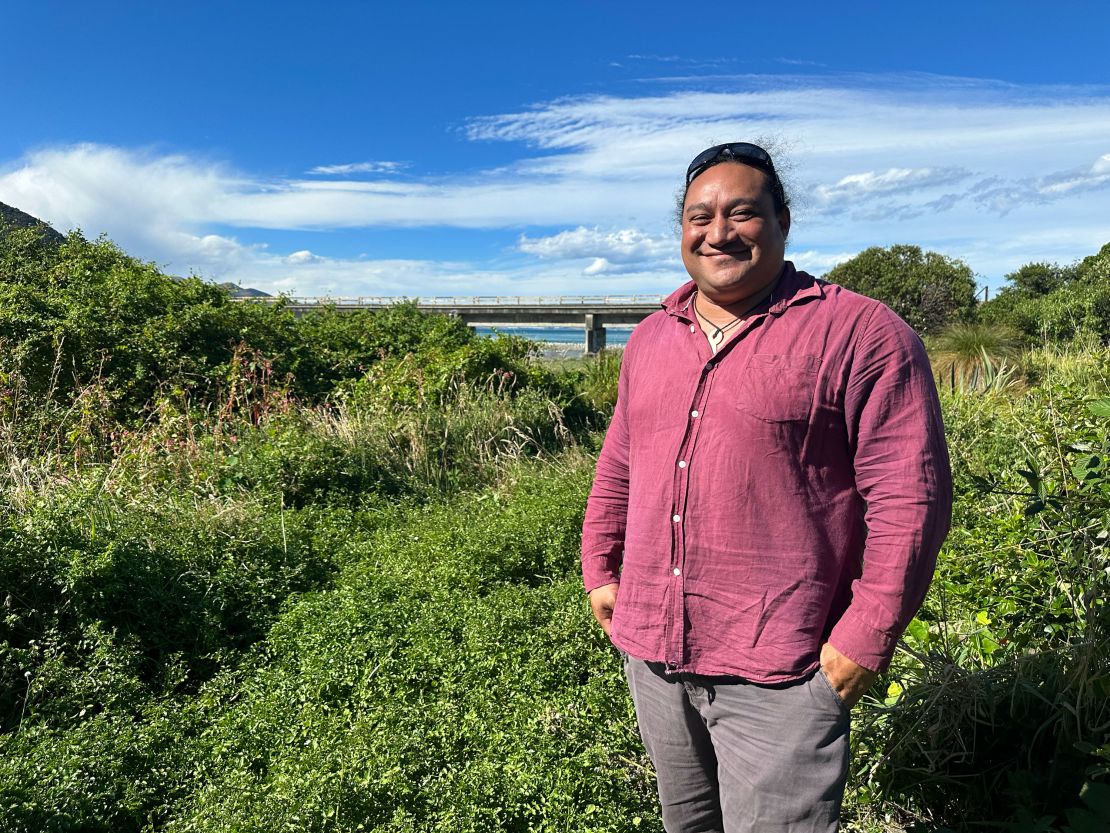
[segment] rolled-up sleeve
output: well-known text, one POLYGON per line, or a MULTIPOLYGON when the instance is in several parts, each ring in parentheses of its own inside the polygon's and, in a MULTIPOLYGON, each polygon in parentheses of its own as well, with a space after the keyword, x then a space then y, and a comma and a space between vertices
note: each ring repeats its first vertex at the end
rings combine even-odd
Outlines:
POLYGON ((951 519, 952 483, 940 407, 928 357, 917 334, 885 306, 877 306, 853 350, 845 401, 845 414, 853 460, 856 487, 865 504, 866 541, 861 574, 852 584, 852 601, 830 633, 829 642, 843 654, 865 667, 879 672, 888 666, 897 642, 925 597, 951 519))

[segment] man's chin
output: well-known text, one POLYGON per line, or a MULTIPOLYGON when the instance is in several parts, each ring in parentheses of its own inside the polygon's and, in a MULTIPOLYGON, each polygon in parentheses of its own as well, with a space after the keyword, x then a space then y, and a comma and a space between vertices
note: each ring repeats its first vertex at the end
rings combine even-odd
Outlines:
POLYGON ((753 282, 745 272, 740 274, 713 275, 703 282, 703 290, 707 295, 734 296, 743 296, 749 294, 753 282))
POLYGON ((735 304, 747 302, 765 292, 774 280, 766 280, 757 275, 753 276, 748 271, 743 274, 731 276, 724 280, 722 276, 708 276, 696 281, 700 293, 710 301, 719 306, 729 306, 735 304))

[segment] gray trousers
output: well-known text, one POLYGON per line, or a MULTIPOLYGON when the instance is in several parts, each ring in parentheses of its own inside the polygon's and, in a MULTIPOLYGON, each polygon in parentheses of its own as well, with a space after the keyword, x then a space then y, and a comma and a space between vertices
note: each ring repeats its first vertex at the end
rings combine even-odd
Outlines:
POLYGON ((663 665, 625 657, 624 663, 642 740, 656 768, 664 828, 670 833, 836 833, 849 760, 849 712, 820 670, 804 680, 778 685, 759 685, 737 678, 665 673, 663 665))

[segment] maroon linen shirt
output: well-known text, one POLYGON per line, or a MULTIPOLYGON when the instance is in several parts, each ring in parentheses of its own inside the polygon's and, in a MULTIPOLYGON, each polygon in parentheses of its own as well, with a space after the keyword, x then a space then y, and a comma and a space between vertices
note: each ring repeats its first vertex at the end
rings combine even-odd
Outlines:
POLYGON ((951 517, 951 479, 939 405, 928 358, 918 336, 885 305, 797 271, 789 261, 776 289, 714 356, 692 310, 693 281, 680 288, 633 331, 623 357, 616 409, 598 460, 583 527, 582 564, 586 591, 615 581, 620 583, 610 634, 614 644, 636 658, 666 663, 671 670, 711 675, 737 675, 759 683, 801 678, 818 666, 819 648, 825 640, 861 666, 880 671, 889 663, 896 641, 923 600, 951 517))

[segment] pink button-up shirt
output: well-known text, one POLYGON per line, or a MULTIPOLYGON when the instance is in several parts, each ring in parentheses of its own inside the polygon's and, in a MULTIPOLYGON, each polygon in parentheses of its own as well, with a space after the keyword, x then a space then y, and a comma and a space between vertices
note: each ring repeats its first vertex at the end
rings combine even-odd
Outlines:
POLYGON ((939 404, 927 356, 918 336, 885 305, 799 272, 789 262, 773 294, 714 356, 692 310, 693 282, 686 284, 634 330, 624 354, 616 409, 599 458, 583 527, 582 562, 586 590, 619 581, 611 635, 614 644, 636 658, 664 662, 674 671, 736 675, 761 683, 801 678, 818 665, 819 647, 826 640, 858 664, 879 671, 889 663, 896 641, 923 600, 951 518, 951 480, 939 404))

